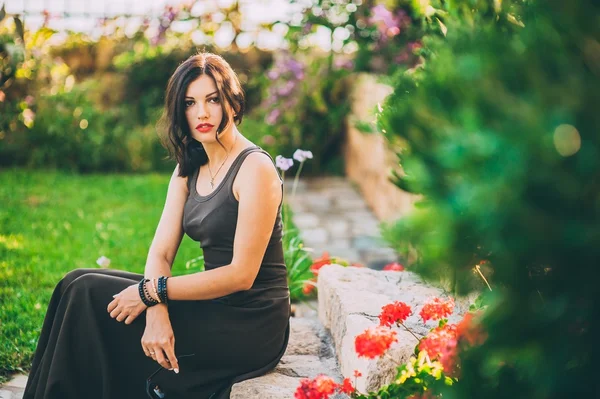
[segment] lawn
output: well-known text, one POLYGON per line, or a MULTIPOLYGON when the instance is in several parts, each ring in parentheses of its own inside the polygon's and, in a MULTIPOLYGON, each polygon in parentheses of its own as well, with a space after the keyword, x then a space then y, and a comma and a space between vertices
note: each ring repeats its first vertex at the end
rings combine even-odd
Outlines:
MULTIPOLYGON (((64 274, 75 268, 98 267, 96 261, 101 255, 111 259, 110 268, 126 270, 142 273, 148 249, 163 207, 169 178, 169 174, 129 175, 77 175, 60 172, 26 171, 17 169, 0 170, 0 382, 12 371, 26 369, 30 363, 40 331, 46 307, 54 286, 64 274)), ((174 263, 173 274, 182 274, 198 271, 198 265, 187 270, 186 262, 201 255, 198 244, 185 236, 174 263)))

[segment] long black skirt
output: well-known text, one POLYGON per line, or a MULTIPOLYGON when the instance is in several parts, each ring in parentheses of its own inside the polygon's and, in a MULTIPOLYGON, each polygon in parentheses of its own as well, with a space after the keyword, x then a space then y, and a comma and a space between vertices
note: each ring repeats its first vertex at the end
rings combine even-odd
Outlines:
MULTIPOLYGON (((111 318, 106 309, 114 294, 139 281, 143 276, 139 274, 107 269, 76 269, 65 276, 56 287, 49 304, 23 399, 146 399, 146 379, 161 366, 143 353, 141 340, 145 327, 145 311, 128 326, 111 318)), ((231 302, 215 300, 169 302, 169 314, 174 333, 176 356, 194 353, 192 357, 181 358, 179 375, 163 368, 154 379, 166 394, 165 398, 228 398, 232 383, 261 375, 275 367, 285 352, 289 335, 289 292, 286 285, 243 291, 244 301, 231 302)))

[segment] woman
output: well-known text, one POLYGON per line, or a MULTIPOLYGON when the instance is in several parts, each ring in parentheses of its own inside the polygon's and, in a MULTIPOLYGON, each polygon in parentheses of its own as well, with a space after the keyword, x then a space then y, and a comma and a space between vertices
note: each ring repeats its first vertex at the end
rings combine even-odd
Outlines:
POLYGON ((23 399, 126 399, 151 397, 166 398, 228 398, 232 383, 260 375, 275 367, 286 349, 289 333, 289 292, 283 255, 281 214, 282 182, 269 155, 245 138, 237 129, 244 112, 244 95, 236 74, 221 57, 210 53, 202 53, 191 57, 181 64, 170 79, 167 87, 165 117, 171 150, 178 163, 171 177, 164 209, 148 254, 144 275, 113 270, 77 269, 67 274, 56 287, 50 302, 23 399), (171 277, 171 267, 184 232, 202 245, 206 271, 190 275, 171 277), (148 381, 157 368, 158 363, 163 369, 148 381))

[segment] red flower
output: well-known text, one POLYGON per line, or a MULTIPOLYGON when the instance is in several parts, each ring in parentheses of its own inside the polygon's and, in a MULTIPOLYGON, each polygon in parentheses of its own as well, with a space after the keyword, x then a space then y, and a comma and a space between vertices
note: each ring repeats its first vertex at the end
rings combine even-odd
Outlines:
POLYGON ((404 266, 399 263, 395 262, 388 264, 382 269, 385 271, 403 271, 405 270, 404 266))
POLYGON ((353 372, 354 377, 356 377, 357 378, 362 376, 362 373, 358 370, 354 370, 354 374, 353 372))
POLYGON ((393 342, 397 342, 396 332, 388 328, 380 326, 374 326, 369 328, 361 334, 358 335, 355 339, 355 349, 359 357, 375 358, 382 355, 390 347, 393 342))
POLYGON ((302 291, 304 295, 308 295, 314 290, 315 286, 312 282, 314 282, 314 280, 307 280, 309 281, 305 281, 303 286, 302 291))
POLYGON ((455 304, 453 299, 451 298, 445 301, 439 298, 434 298, 434 299, 426 303, 423 307, 420 313, 419 313, 423 320, 423 322, 427 322, 429 319, 434 320, 439 320, 447 317, 452 314, 455 304))
POLYGON ((313 388, 313 382, 309 379, 301 379, 300 385, 296 390, 294 396, 295 399, 320 399, 323 397, 313 388))
POLYGON ((323 266, 331 264, 331 259, 328 252, 323 252, 323 253, 322 257, 317 259, 313 263, 310 267, 310 269, 316 277, 318 275, 319 271, 323 266))
POLYGON ((349 378, 345 378, 343 381, 342 385, 339 386, 340 390, 344 393, 349 394, 353 393, 355 390, 355 389, 351 382, 349 378))
POLYGON ((315 378, 314 382, 316 390, 324 396, 322 397, 328 397, 331 393, 332 395, 338 386, 338 385, 331 377, 324 375, 319 375, 315 378))
POLYGON ((457 335, 458 339, 465 342, 471 346, 480 345, 484 342, 487 337, 487 334, 479 324, 473 320, 477 315, 477 314, 469 312, 464 315, 462 320, 458 323, 457 328, 457 335))
POLYGON ((300 385, 297 389, 294 396, 295 399, 327 399, 330 395, 334 393, 338 386, 332 378, 325 375, 319 375, 313 380, 307 379, 303 379, 300 381, 300 385))
POLYGON ((454 324, 447 324, 442 327, 437 327, 419 342, 419 350, 425 350, 432 360, 438 359, 442 363, 445 372, 450 375, 455 374, 455 369, 457 357, 457 326, 454 324))
POLYGON ((412 313, 411 307, 403 302, 396 301, 393 303, 389 304, 382 307, 382 311, 379 317, 381 326, 391 326, 395 323, 400 322, 404 322, 412 313))

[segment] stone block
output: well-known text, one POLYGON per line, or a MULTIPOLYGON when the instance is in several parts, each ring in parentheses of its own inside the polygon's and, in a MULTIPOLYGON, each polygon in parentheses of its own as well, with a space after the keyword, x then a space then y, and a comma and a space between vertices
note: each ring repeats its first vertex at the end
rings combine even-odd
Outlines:
POLYGON ((326 245, 329 239, 329 235, 326 229, 321 227, 317 227, 319 228, 304 229, 300 232, 305 245, 309 247, 320 248, 326 245))
POLYGON ((10 391, 4 389, 0 389, 0 399, 16 399, 15 395, 10 391))
POLYGON ((290 337, 287 349, 285 355, 293 356, 296 355, 318 355, 321 349, 322 342, 318 335, 322 333, 322 328, 316 320, 294 317, 290 319, 290 337))
POLYGON ((315 228, 319 226, 319 218, 315 214, 309 213, 297 213, 293 215, 293 222, 300 230, 312 228, 315 228))
MULTIPOLYGON (((363 392, 377 389, 382 385, 390 382, 399 363, 406 361, 412 354, 417 341, 411 334, 401 329, 397 329, 398 341, 390 348, 389 355, 395 361, 389 361, 384 358, 374 359, 359 358, 356 354, 354 344, 355 337, 369 327, 379 324, 378 316, 383 306, 394 301, 403 301, 412 307, 413 313, 404 324, 421 338, 434 326, 434 321, 424 326, 417 313, 429 298, 446 296, 442 290, 426 284, 422 279, 412 272, 377 271, 366 268, 346 268, 339 265, 328 265, 319 270, 318 285, 319 318, 324 326, 330 331, 341 372, 344 377, 353 377, 354 370, 360 370, 364 375, 357 380, 357 388, 363 392)), ((450 318, 450 322, 457 322, 465 310, 458 308, 450 318)))
POLYGON ((323 227, 327 229, 331 236, 331 237, 344 238, 349 238, 352 234, 348 221, 342 218, 336 219, 323 221, 323 227))
POLYGON ((273 399, 284 399, 293 398, 295 390, 299 386, 301 378, 297 377, 292 377, 275 372, 271 372, 266 375, 238 383, 233 385, 230 397, 232 399, 246 399, 250 398, 273 399))

